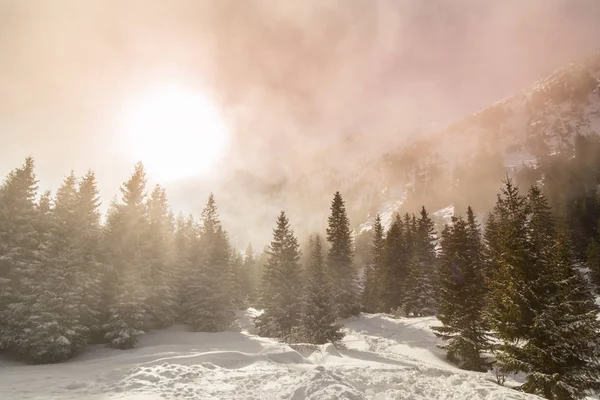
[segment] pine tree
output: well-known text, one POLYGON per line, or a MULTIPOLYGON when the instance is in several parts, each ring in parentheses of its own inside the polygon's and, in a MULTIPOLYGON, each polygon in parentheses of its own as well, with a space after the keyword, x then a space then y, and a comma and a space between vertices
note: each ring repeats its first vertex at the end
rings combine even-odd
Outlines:
POLYGON ((435 312, 435 278, 437 265, 436 252, 436 240, 433 222, 426 211, 425 207, 422 207, 414 236, 414 255, 410 262, 408 277, 407 276, 404 300, 404 306, 406 315, 416 315, 420 316, 433 315, 435 312))
POLYGON ((30 318, 35 297, 40 281, 37 273, 41 267, 40 250, 40 245, 43 233, 39 231, 40 225, 40 213, 35 201, 37 185, 33 158, 26 158, 24 165, 10 172, 0 188, 0 349, 16 353, 22 353, 24 336, 32 324, 30 318))
POLYGON ((331 204, 331 214, 328 219, 327 240, 330 244, 330 248, 327 257, 327 264, 334 280, 335 300, 338 317, 343 318, 347 318, 352 315, 356 315, 361 311, 358 302, 355 277, 355 271, 352 262, 353 255, 352 250, 352 240, 349 221, 346 213, 345 204, 340 193, 336 192, 333 200, 331 204))
POLYGON ((385 282, 384 280, 385 264, 385 243, 384 232, 379 213, 375 219, 373 227, 373 235, 371 247, 371 262, 367 267, 366 274, 365 287, 363 293, 363 309, 368 312, 378 312, 382 311, 383 306, 380 294, 385 282))
POLYGON ((470 206, 467 212, 467 223, 461 218, 453 217, 452 225, 445 228, 442 234, 441 251, 441 263, 438 272, 438 319, 443 323, 443 327, 434 327, 434 333, 447 342, 440 347, 447 350, 447 357, 450 361, 458 363, 462 368, 479 371, 485 371, 489 365, 481 356, 482 351, 490 349, 490 344, 487 332, 488 328, 484 316, 484 312, 486 291, 484 281, 481 239, 478 225, 470 206))
POLYGON ((145 188, 146 184, 145 172, 142 164, 138 163, 129 180, 121 186, 122 202, 112 204, 108 214, 104 240, 104 250, 108 269, 106 279, 104 283, 108 292, 108 320, 103 327, 105 331, 105 338, 110 346, 121 349, 132 348, 136 343, 139 336, 145 333, 150 317, 148 304, 149 290, 147 284, 150 272, 148 265, 147 253, 149 244, 147 232, 148 225, 145 188))
POLYGON ((196 331, 218 332, 228 329, 231 325, 235 316, 234 305, 232 299, 231 250, 226 232, 222 228, 218 215, 214 196, 211 194, 202 213, 202 225, 200 229, 200 235, 192 262, 192 266, 194 270, 189 278, 184 303, 184 313, 186 322, 196 331))
POLYGON ((278 218, 276 227, 273 233, 273 239, 268 249, 268 262, 264 270, 261 285, 261 304, 265 311, 255 321, 260 336, 275 337, 285 341, 292 342, 297 340, 296 334, 301 320, 302 308, 301 300, 302 296, 300 259, 300 253, 298 241, 295 237, 284 211, 282 211, 278 218))
POLYGON ((302 340, 310 343, 323 344, 340 340, 343 336, 340 325, 336 321, 335 305, 331 296, 332 290, 331 280, 326 274, 323 252, 320 236, 317 235, 312 243, 311 256, 308 268, 308 284, 305 290, 305 307, 301 327, 301 334, 302 340))

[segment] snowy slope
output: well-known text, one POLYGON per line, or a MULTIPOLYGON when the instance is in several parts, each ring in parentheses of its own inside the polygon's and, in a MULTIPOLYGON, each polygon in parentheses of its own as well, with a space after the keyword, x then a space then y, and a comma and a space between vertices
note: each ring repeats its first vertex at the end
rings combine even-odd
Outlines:
MULTIPOLYGON (((385 188, 387 193, 401 192, 414 183, 415 176, 409 173, 418 165, 437 164, 451 172, 457 162, 471 159, 480 146, 501 150, 506 169, 519 168, 522 164, 531 165, 537 164, 536 157, 553 153, 571 145, 576 134, 588 135, 594 133, 600 134, 600 53, 580 62, 574 63, 556 71, 549 76, 516 94, 493 104, 436 133, 415 138, 414 142, 397 148, 384 156, 379 163, 374 163, 371 170, 363 169, 362 173, 370 177, 368 182, 361 181, 362 189, 368 192, 377 192, 385 188)), ((381 210, 387 210, 397 201, 406 200, 404 196, 388 196, 375 205, 381 210)), ((438 181, 436 185, 444 185, 438 181)))
POLYGON ((435 347, 437 340, 428 327, 436 322, 435 317, 397 320, 381 315, 367 315, 348 321, 345 328, 347 336, 337 348, 330 344, 322 346, 302 345, 289 346, 252 335, 251 310, 240 317, 240 332, 212 333, 190 333, 179 327, 147 334, 136 349, 124 351, 96 347, 72 361, 58 365, 28 366, 0 360, 0 399, 262 399, 468 399, 521 399, 536 398, 496 385, 491 375, 461 371, 446 363, 441 352, 435 347))

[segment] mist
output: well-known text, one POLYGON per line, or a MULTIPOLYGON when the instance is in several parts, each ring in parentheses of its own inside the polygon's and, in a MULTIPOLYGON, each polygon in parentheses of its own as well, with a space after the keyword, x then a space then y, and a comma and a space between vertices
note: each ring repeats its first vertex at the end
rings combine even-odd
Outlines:
MULTIPOLYGON (((277 2, 258 0, 245 2, 219 1, 56 1, 49 3, 1 0, 0 11, 0 176, 22 163, 27 154, 35 156, 41 188, 54 190, 71 168, 81 175, 90 167, 97 173, 105 208, 129 174, 135 161, 124 149, 118 116, 127 100, 155 84, 177 82, 203 92, 219 106, 230 128, 231 144, 212 174, 165 183, 174 211, 199 212, 210 190, 223 199, 222 212, 227 229, 228 211, 238 215, 253 213, 271 223, 286 201, 274 195, 267 206, 259 191, 279 185, 293 185, 301 178, 311 178, 312 185, 329 189, 326 182, 333 176, 341 179, 395 146, 443 128, 448 124, 516 91, 556 69, 600 49, 600 4, 596 1, 542 0, 491 2, 472 0, 450 1, 340 1, 277 2), (246 190, 253 192, 242 206, 234 201, 246 190), (227 210, 226 204, 236 204, 236 210, 227 210), (240 178, 248 187, 239 187, 240 178)), ((253 239, 252 232, 241 232, 241 237, 253 239)), ((322 199, 332 197, 327 190, 322 199)), ((265 235, 253 233, 261 241, 265 235)))

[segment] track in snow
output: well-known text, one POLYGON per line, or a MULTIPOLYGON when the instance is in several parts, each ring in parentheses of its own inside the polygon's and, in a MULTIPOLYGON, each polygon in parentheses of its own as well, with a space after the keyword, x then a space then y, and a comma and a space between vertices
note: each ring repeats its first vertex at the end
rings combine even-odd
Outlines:
POLYGON ((434 347, 438 341, 428 328, 436 318, 394 319, 379 314, 367 315, 346 322, 346 338, 337 346, 289 346, 250 334, 252 309, 240 316, 240 332, 210 333, 188 333, 182 326, 146 334, 136 349, 124 351, 95 347, 70 362, 55 365, 29 366, 0 361, 0 399, 128 399, 137 400, 160 399, 290 399, 294 400, 309 399, 486 399, 490 400, 534 398, 495 384, 491 375, 461 371, 445 362, 440 351, 434 347))

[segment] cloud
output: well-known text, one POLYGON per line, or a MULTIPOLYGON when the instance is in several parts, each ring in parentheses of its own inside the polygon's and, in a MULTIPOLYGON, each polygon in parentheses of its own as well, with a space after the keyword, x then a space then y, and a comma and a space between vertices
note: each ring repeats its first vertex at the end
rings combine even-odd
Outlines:
POLYGON ((437 121, 437 128, 512 93, 561 66, 600 49, 600 4, 595 0, 510 0, 499 2, 472 0, 315 0, 296 2, 217 0, 75 1, 0 0, 0 176, 18 164, 30 153, 38 159, 42 184, 53 188, 72 167, 80 174, 90 167, 96 169, 106 204, 130 172, 133 161, 122 150, 116 117, 125 100, 155 84, 172 80, 206 91, 220 105, 233 128, 234 143, 219 176, 209 182, 200 178, 169 187, 174 203, 185 211, 197 211, 210 187, 236 178, 241 173, 258 184, 248 186, 264 189, 264 185, 291 184, 302 176, 317 180, 359 167, 362 161, 414 137, 437 121))

